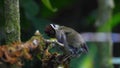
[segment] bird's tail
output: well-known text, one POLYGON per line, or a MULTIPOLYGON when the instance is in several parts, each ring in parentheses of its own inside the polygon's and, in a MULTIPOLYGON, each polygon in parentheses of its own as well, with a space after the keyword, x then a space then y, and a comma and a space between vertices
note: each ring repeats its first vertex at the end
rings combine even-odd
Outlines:
POLYGON ((88 51, 88 47, 86 43, 84 43, 84 45, 83 43, 81 47, 84 53, 88 53, 89 49, 88 51))

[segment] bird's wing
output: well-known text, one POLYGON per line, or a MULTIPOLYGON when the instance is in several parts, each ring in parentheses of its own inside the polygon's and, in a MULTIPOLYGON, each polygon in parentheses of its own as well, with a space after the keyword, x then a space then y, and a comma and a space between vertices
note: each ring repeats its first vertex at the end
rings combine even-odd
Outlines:
POLYGON ((70 53, 68 43, 66 37, 66 36, 63 30, 57 30, 56 33, 56 37, 58 41, 59 42, 63 44, 64 44, 64 48, 67 54, 68 53, 69 54, 70 53))

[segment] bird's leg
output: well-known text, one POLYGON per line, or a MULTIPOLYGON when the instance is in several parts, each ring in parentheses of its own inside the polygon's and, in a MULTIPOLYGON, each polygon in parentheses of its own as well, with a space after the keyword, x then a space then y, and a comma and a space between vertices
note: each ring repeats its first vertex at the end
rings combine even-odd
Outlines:
POLYGON ((54 47, 54 44, 57 44, 63 47, 65 45, 57 41, 57 39, 49 40, 50 39, 45 39, 46 42, 53 44, 54 47))
POLYGON ((61 42, 56 41, 57 44, 63 47, 64 47, 64 44, 60 43, 61 42))
POLYGON ((65 62, 66 61, 70 58, 72 57, 72 55, 68 55, 64 58, 63 59, 61 62, 65 62))

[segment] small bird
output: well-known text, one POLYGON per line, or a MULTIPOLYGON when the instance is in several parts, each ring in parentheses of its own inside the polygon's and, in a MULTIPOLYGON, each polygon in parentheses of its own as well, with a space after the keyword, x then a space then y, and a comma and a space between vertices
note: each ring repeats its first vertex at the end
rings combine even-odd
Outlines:
POLYGON ((51 24, 47 26, 45 30, 45 32, 48 36, 52 37, 57 38, 58 42, 62 43, 63 44, 64 44, 63 48, 64 46, 64 50, 66 54, 71 56, 74 57, 78 57, 83 53, 87 53, 88 52, 88 48, 86 44, 86 43, 82 37, 78 32, 71 28, 66 26, 62 26, 55 24, 51 24))

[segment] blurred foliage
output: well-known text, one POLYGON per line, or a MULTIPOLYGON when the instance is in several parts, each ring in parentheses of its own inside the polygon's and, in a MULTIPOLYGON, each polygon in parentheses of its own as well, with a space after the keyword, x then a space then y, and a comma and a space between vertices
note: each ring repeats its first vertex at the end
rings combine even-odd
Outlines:
POLYGON ((50 2, 50 0, 41 0, 44 5, 50 10, 54 12, 58 11, 57 10, 57 8, 53 8, 50 2))
POLYGON ((114 11, 113 9, 113 14, 115 14, 119 12, 120 12, 120 0, 114 0, 115 6, 114 11))
POLYGON ((41 11, 40 12, 41 12, 41 15, 42 17, 47 18, 53 16, 57 12, 60 10, 68 6, 68 5, 72 5, 72 3, 74 3, 74 1, 73 0, 42 0, 43 3, 44 5, 41 4, 41 11), (51 5, 53 5, 55 8, 53 8, 51 5), (46 5, 46 7, 44 5, 46 5), (47 2, 46 2, 47 1, 47 2), (47 7, 47 8, 46 8, 47 7), (50 9, 50 10, 49 10, 50 9))
POLYGON ((27 15, 28 14, 29 16, 29 14, 32 15, 27 17, 29 17, 37 15, 39 11, 39 8, 35 1, 31 0, 20 0, 21 5, 24 9, 27 15))
POLYGON ((3 24, 4 20, 4 7, 3 3, 4 5, 4 0, 0 0, 0 28, 3 27, 4 23, 3 24))
MULTIPOLYGON (((76 30, 84 30, 81 28, 85 27, 86 28, 85 31, 96 30, 94 29, 94 25, 96 18, 97 11, 96 7, 95 9, 89 8, 89 6, 93 6, 91 5, 95 3, 88 4, 88 0, 84 0, 87 1, 83 3, 83 0, 77 1, 79 0, 20 0, 20 6, 21 24, 22 40, 24 40, 24 41, 30 38, 33 34, 36 29, 40 30, 40 31, 44 36, 44 29, 47 24, 52 23, 57 23, 60 21, 54 22, 51 19, 52 17, 57 18, 57 13, 62 12, 67 15, 70 16, 72 16, 73 13, 73 17, 71 17, 70 18, 71 19, 75 19, 71 21, 71 20, 67 24, 72 24, 72 26, 74 26, 73 24, 77 22, 79 22, 81 23, 78 23, 79 29, 76 30), (81 5, 81 4, 82 3, 88 5, 88 8, 86 10, 85 8, 86 6, 81 5), (75 8, 79 9, 79 11, 75 13, 73 11, 74 11, 77 11, 72 9, 75 8), (67 10, 67 12, 65 12, 66 8, 71 8, 72 11, 69 11, 71 10, 67 10), (86 13, 84 12, 89 11, 87 10, 92 9, 91 12, 86 13), (77 5, 78 7, 75 6, 76 3, 80 3, 80 4, 80 5, 77 5), (85 13, 89 15, 83 16, 81 15, 85 13), (78 19, 74 18, 75 17, 79 17, 78 19), (73 8, 70 7, 72 6, 73 8), (84 8, 85 10, 83 11, 84 8), (81 11, 81 14, 80 13, 81 11)), ((90 50, 88 51, 90 51, 88 55, 83 55, 79 58, 74 58, 71 62, 71 68, 97 68, 97 64, 95 63, 97 60, 95 55, 97 55, 95 44, 91 43, 88 43, 90 50)), ((113 11, 113 15, 111 19, 102 27, 103 28, 99 30, 103 30, 109 27, 114 28, 120 24, 120 0, 114 0, 115 2, 115 7, 113 11)), ((2 25, 3 27, 4 21, 4 10, 3 6, 4 2, 3 1, 5 0, 0 0, 0 29, 2 25)), ((25 65, 25 68, 30 68, 30 66, 29 64, 34 65, 32 64, 36 62, 31 62, 33 63, 29 63, 26 67, 25 65)), ((65 17, 60 18, 63 19, 67 17, 65 17)), ((68 17, 67 21, 69 19, 69 18, 68 17)), ((67 22, 64 20, 63 20, 63 21, 67 22)), ((67 23, 63 23, 65 24, 67 23)))
POLYGON ((109 29, 110 28, 111 29, 118 25, 120 22, 120 13, 115 13, 117 14, 114 14, 110 20, 108 22, 104 24, 102 28, 99 29, 99 31, 105 31, 109 29))

